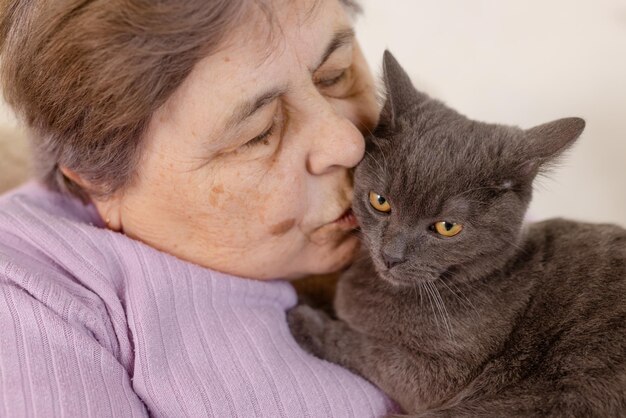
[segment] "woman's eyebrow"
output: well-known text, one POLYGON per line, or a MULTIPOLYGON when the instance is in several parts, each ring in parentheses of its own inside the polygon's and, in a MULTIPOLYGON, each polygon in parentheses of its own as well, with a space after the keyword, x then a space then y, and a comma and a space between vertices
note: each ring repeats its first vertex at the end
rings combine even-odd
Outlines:
POLYGON ((322 58, 312 71, 313 72, 317 71, 329 58, 335 51, 343 46, 347 45, 352 43, 355 37, 355 33, 353 28, 347 27, 336 31, 334 37, 328 45, 322 57, 322 58))
MULTIPOLYGON (((287 92, 287 88, 275 88, 261 94, 252 99, 241 104, 236 107, 231 117, 226 125, 226 129, 232 129, 254 114, 262 108, 287 92)), ((325 50, 319 63, 312 72, 314 72, 323 65, 336 50, 344 46, 352 43, 355 37, 355 33, 353 29, 348 27, 336 31, 332 39, 325 50)))
POLYGON ((266 106, 287 92, 287 88, 275 88, 271 90, 260 94, 254 98, 238 105, 226 125, 226 129, 232 129, 254 114, 262 108, 266 106))

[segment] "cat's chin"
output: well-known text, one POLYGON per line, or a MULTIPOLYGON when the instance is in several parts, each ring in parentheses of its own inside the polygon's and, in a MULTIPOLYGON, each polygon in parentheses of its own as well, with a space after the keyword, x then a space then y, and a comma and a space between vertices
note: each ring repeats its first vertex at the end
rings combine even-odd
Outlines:
POLYGON ((394 274, 392 270, 387 270, 385 271, 379 271, 379 276, 385 281, 395 287, 414 287, 421 284, 430 282, 434 282, 438 280, 439 276, 433 273, 429 272, 421 272, 417 274, 394 274))

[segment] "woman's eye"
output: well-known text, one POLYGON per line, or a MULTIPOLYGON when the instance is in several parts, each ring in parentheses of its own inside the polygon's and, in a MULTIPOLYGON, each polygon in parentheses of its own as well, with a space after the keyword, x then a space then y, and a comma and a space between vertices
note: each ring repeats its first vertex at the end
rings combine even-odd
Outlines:
POLYGON ((256 145, 262 144, 269 145, 269 139, 271 136, 273 132, 275 124, 272 124, 269 129, 268 129, 261 134, 247 142, 242 146, 247 147, 252 147, 256 145))
POLYGON ((369 192, 369 200, 372 207, 379 212, 387 214, 391 213, 391 207, 388 201, 382 196, 374 192, 369 192))
POLYGON ((270 143, 269 141, 274 132, 276 125, 276 120, 274 120, 271 126, 262 133, 242 145, 246 148, 262 144, 265 145, 269 145, 270 143))
POLYGON ((336 72, 328 73, 324 76, 315 79, 315 84, 322 94, 329 97, 341 99, 349 95, 355 83, 354 71, 352 67, 349 67, 339 73, 336 72))
POLYGON ((346 78, 347 74, 347 70, 344 70, 337 76, 331 78, 319 80, 316 83, 317 86, 323 88, 328 88, 334 86, 338 84, 346 78))
POLYGON ((440 235, 444 237, 451 237, 455 236, 461 232, 463 228, 461 224, 445 221, 441 221, 431 225, 430 229, 440 235))

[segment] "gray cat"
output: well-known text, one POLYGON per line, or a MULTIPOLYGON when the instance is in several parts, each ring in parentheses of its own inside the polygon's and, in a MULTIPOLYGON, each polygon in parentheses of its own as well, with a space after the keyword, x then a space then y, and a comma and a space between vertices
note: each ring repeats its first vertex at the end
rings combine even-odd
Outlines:
POLYGON ((527 130, 472 121, 417 90, 391 54, 385 53, 384 66, 387 97, 379 126, 367 139, 366 156, 355 171, 354 211, 361 225, 364 254, 340 279, 335 300, 336 318, 302 304, 289 312, 288 319, 296 340, 310 353, 353 370, 383 389, 408 413, 421 417, 626 417, 626 230, 615 225, 582 223, 556 219, 523 227, 523 217, 531 199, 533 179, 576 141, 585 126, 583 119, 562 119, 527 130))

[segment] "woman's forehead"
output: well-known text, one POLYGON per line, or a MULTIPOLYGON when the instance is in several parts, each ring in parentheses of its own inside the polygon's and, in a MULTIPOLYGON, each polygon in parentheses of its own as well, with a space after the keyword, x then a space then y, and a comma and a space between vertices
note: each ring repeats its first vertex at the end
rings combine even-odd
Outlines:
MULTIPOLYGON (((305 72, 312 72, 334 50, 347 43, 351 44, 353 38, 352 23, 342 4, 337 0, 276 0, 271 2, 274 6, 276 13, 271 15, 257 13, 235 30, 218 51, 199 62, 186 80, 170 99, 167 113, 172 117, 188 119, 200 109, 211 109, 210 115, 201 116, 201 122, 212 126, 231 127, 236 120, 238 108, 242 113, 253 108, 256 98, 268 97, 274 91, 279 92, 291 89, 290 83, 305 72)), ((195 123, 187 119, 185 123, 195 123)))
POLYGON ((340 0, 274 0, 261 3, 255 2, 248 11, 250 16, 225 39, 224 46, 216 55, 221 55, 223 59, 235 60, 245 69, 276 66, 280 67, 283 59, 291 59, 295 54, 301 63, 313 68, 315 59, 320 60, 324 48, 331 40, 335 33, 351 29, 353 24, 340 0))

